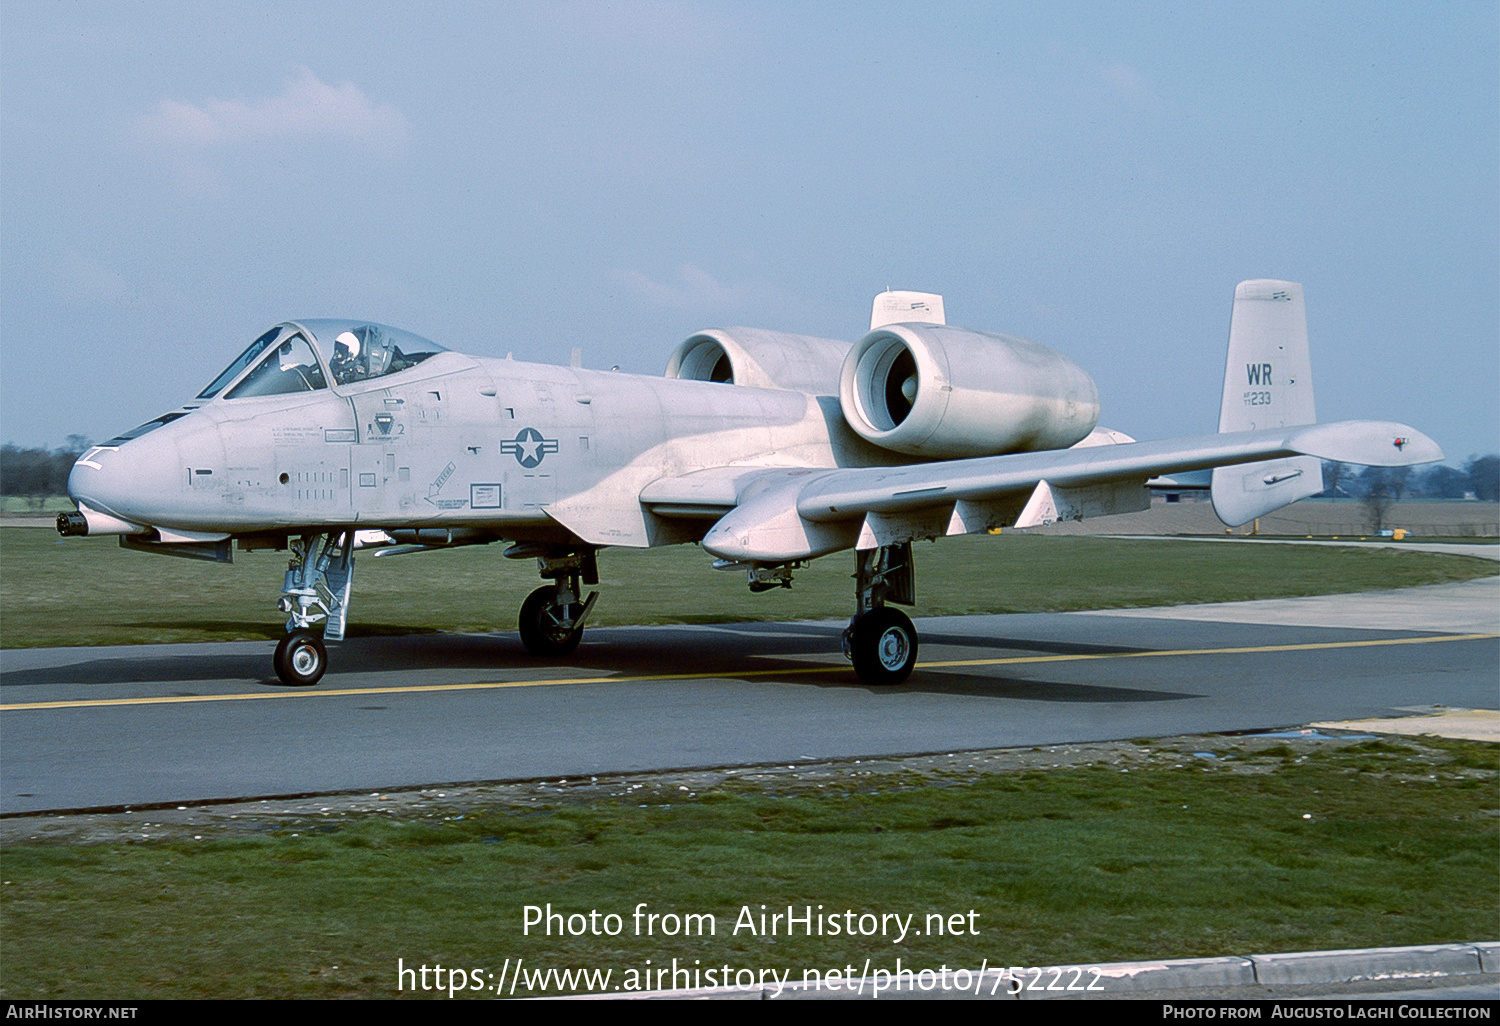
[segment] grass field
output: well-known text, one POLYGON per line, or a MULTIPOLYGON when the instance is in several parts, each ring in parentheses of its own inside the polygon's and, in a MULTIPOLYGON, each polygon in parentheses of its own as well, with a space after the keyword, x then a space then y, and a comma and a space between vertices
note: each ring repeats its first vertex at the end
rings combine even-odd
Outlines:
POLYGON ((156 812, 114 818, 109 841, 18 842, 5 848, 0 904, 5 931, 0 990, 4 998, 395 997, 397 964, 460 967, 490 989, 506 958, 534 967, 611 969, 613 986, 631 987, 629 971, 670 965, 788 970, 857 966, 928 968, 1055 964, 1483 940, 1498 937, 1497 746, 1451 741, 1316 743, 1201 737, 1175 746, 1138 742, 1139 751, 1048 771, 867 773, 854 763, 817 772, 725 779, 700 790, 650 775, 580 787, 528 785, 503 802, 461 805, 439 799, 399 810, 221 814, 211 825, 165 828, 156 812), (770 936, 733 927, 765 909, 910 915, 921 930, 930 914, 961 917, 962 933, 937 936, 770 936), (524 934, 524 907, 621 917, 616 936, 524 934), (644 901, 648 912, 713 916, 714 935, 636 935, 631 914, 644 901))
MULTIPOLYGON (((1492 560, 1385 549, 1167 542, 1009 535, 958 537, 916 547, 918 616, 1108 608, 1320 594, 1449 582, 1500 572, 1492 560)), ((0 528, 0 645, 22 647, 261 639, 280 637, 285 618, 274 610, 288 556, 270 552, 237 553, 231 566, 125 551, 111 538, 62 538, 41 528, 0 528)), ((649 551, 610 549, 600 553, 601 595, 591 622, 598 625, 842 618, 853 610, 852 559, 847 553, 820 559, 798 573, 793 589, 751 595, 741 573, 714 572, 709 557, 694 545, 649 551)), ((539 584, 533 560, 505 560, 499 545, 381 558, 358 556, 350 624, 351 636, 435 631, 513 630, 521 599, 539 584)))

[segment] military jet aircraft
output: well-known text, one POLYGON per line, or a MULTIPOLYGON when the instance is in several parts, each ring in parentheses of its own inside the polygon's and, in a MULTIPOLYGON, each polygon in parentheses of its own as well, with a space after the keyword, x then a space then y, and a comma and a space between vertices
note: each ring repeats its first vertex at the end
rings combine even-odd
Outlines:
POLYGON ((704 330, 677 346, 662 378, 463 355, 409 332, 359 320, 289 320, 261 334, 190 403, 84 452, 71 472, 68 489, 78 508, 57 518, 62 535, 115 534, 127 549, 230 562, 234 548, 290 550, 278 608, 289 615, 273 661, 287 685, 315 685, 329 664, 324 642, 343 640, 351 601, 355 552, 367 548, 378 555, 505 542, 507 557, 536 559, 544 583, 520 605, 519 636, 533 655, 561 658, 574 650, 597 597, 596 555, 603 548, 699 543, 720 568, 741 569, 753 591, 790 586, 794 571, 815 557, 855 550, 855 609, 843 646, 860 680, 880 684, 905 680, 918 657, 918 633, 896 605, 914 603, 913 541, 1146 509, 1152 486, 1207 486, 1220 519, 1234 526, 1323 489, 1320 458, 1383 467, 1442 460, 1436 443, 1404 424, 1367 421, 1316 424, 1302 287, 1292 282, 1253 279, 1235 290, 1218 434, 1145 443, 1099 426, 1094 380, 1070 359, 1032 340, 948 326, 937 294, 887 291, 876 298, 870 331, 857 343, 745 328, 704 330))

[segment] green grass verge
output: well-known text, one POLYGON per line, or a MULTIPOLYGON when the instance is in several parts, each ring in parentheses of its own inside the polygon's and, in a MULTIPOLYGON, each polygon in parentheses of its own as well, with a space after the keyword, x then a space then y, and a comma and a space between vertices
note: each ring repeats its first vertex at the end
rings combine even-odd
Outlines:
POLYGON ((51 517, 60 512, 74 512, 77 508, 76 504, 66 496, 45 496, 38 501, 30 498, 17 496, 0 496, 0 515, 20 517, 51 517))
MULTIPOLYGON (((917 615, 1050 611, 1224 601, 1368 590, 1457 581, 1500 572, 1493 560, 1375 548, 1251 545, 1004 535, 963 537, 918 546, 917 615)), ((283 552, 238 553, 230 567, 122 550, 113 538, 61 538, 40 528, 0 528, 0 645, 22 647, 280 638, 285 618, 274 609, 287 559, 283 552)), ((648 551, 609 548, 600 555, 601 595, 591 622, 599 625, 837 618, 853 609, 850 555, 822 558, 798 573, 793 589, 750 595, 742 574, 713 572, 710 557, 693 545, 648 551)), ((505 560, 498 545, 382 558, 358 557, 350 626, 351 636, 437 631, 512 630, 522 598, 539 583, 532 560, 505 560)))
POLYGON ((848 765, 819 779, 727 780, 696 793, 650 779, 619 797, 570 799, 565 789, 508 805, 407 809, 398 815, 350 812, 227 819, 163 841, 12 844, 3 853, 1 995, 6 998, 395 997, 397 961, 498 973, 507 958, 532 966, 611 968, 615 984, 647 965, 794 969, 854 966, 933 968, 1050 964, 1481 940, 1497 936, 1497 746, 1455 740, 1295 747, 1216 738, 1227 749, 1214 761, 1160 748, 1049 772, 863 774, 848 765), (732 930, 745 906, 758 918, 762 903, 771 912, 822 905, 824 913, 912 914, 919 930, 930 913, 964 916, 962 936, 766 936, 732 930), (620 936, 523 936, 523 908, 549 904, 559 912, 621 916, 620 936), (636 936, 630 915, 640 901, 652 912, 713 915, 714 936, 636 936))

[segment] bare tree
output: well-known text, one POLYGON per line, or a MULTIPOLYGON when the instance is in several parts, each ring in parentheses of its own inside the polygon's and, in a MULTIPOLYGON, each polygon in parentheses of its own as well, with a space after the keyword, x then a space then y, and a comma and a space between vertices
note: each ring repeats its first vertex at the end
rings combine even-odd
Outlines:
POLYGON ((1325 489, 1321 494, 1328 498, 1349 497, 1348 487, 1355 480, 1357 468, 1353 465, 1330 460, 1322 460, 1322 470, 1325 489))
POLYGON ((1378 533, 1385 528, 1392 508, 1399 502, 1406 489, 1410 474, 1410 467, 1385 468, 1369 467, 1358 478, 1363 493, 1362 504, 1365 510, 1371 533, 1378 533))

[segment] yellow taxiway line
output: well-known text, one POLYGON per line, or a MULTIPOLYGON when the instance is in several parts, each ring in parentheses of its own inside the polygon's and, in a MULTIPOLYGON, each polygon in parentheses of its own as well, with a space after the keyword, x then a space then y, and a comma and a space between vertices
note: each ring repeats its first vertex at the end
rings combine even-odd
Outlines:
MULTIPOLYGON (((410 685, 380 688, 294 689, 233 694, 142 697, 0 704, 0 711, 14 711, 303 698, 384 695, 548 686, 722 678, 739 678, 849 672, 851 667, 842 664, 713 673, 707 672, 626 676, 598 676, 456 684, 410 685)), ((1096 660, 1269 653, 1428 644, 1500 638, 1500 634, 1478 633, 1391 639, 1238 647, 1106 653, 1048 655, 919 662, 916 667, 926 669, 1032 664, 1096 660)))

